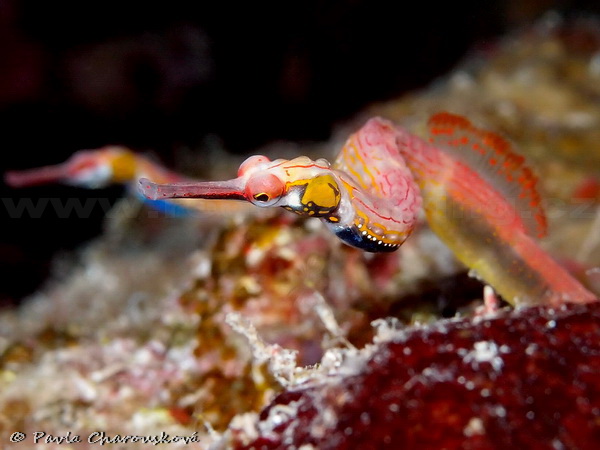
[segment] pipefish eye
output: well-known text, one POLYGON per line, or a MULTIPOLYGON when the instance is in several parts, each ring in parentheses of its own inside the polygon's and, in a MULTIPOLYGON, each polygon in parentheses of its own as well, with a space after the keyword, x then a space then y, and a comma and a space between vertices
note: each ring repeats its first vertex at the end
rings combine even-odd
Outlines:
POLYGON ((281 197, 284 193, 285 187, 284 183, 275 175, 268 173, 260 173, 251 177, 247 182, 245 191, 247 200, 258 206, 265 207, 274 205, 281 197))
POLYGON ((254 194, 254 196, 253 196, 255 200, 262 203, 266 203, 267 202, 271 199, 269 195, 268 194, 263 192, 264 193, 254 194))

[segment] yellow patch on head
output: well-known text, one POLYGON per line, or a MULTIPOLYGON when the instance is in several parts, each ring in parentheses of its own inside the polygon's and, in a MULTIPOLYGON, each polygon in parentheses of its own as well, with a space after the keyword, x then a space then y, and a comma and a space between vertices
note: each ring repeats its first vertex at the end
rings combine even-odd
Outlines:
POLYGON ((302 204, 319 208, 319 213, 328 213, 334 211, 338 206, 341 199, 341 196, 339 188, 333 176, 331 175, 321 175, 323 176, 318 176, 308 182, 301 200, 302 204))
POLYGON ((113 172, 113 180, 116 182, 124 182, 131 181, 136 175, 137 164, 135 154, 128 152, 124 152, 114 156, 111 160, 111 164, 113 172))

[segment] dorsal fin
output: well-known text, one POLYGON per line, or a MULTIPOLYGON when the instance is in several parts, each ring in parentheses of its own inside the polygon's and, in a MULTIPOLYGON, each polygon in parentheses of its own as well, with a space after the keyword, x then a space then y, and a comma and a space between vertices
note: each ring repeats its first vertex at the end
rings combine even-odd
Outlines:
POLYGON ((514 205, 522 220, 527 232, 538 237, 546 236, 547 229, 547 221, 541 202, 541 198, 536 188, 537 180, 533 173, 525 164, 524 158, 515 152, 512 145, 501 136, 493 132, 477 128, 467 118, 446 112, 441 112, 432 116, 428 121, 430 142, 449 152, 455 157, 476 171, 510 202, 514 205))

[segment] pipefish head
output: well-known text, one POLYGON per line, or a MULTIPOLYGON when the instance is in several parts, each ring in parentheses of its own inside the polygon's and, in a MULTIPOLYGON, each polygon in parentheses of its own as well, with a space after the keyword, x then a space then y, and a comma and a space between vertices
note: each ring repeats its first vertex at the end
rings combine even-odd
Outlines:
POLYGON ((238 171, 238 177, 232 180, 220 181, 157 184, 145 179, 140 180, 140 190, 143 195, 151 199, 192 198, 246 200, 259 207, 281 207, 307 217, 328 217, 338 208, 341 198, 339 186, 326 160, 321 159, 314 161, 306 157, 300 157, 290 160, 279 159, 272 161, 264 155, 254 155, 243 162, 238 171))
POLYGON ((123 183, 135 179, 136 167, 136 155, 124 147, 108 146, 97 150, 84 150, 76 152, 66 161, 60 164, 21 171, 13 171, 5 173, 5 182, 14 187, 23 187, 56 183, 61 183, 88 188, 97 188, 104 187, 112 183, 123 183))

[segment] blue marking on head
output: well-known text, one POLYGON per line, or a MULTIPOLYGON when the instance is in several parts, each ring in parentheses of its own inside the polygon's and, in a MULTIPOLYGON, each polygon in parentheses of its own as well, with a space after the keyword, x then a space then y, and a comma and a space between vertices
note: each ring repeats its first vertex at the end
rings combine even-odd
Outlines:
POLYGON ((178 204, 171 201, 165 200, 151 200, 140 196, 140 198, 144 203, 154 210, 165 214, 172 217, 189 217, 193 215, 195 211, 178 204))

